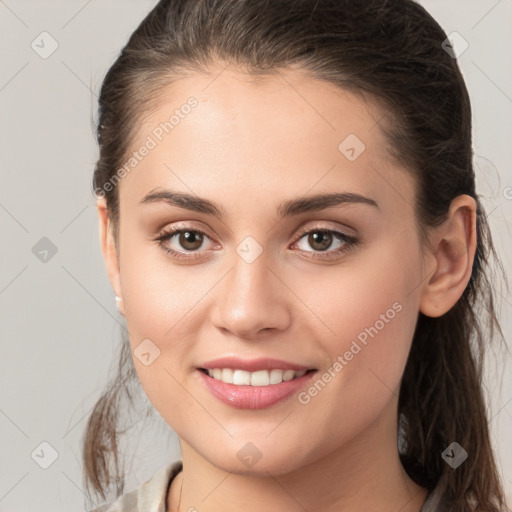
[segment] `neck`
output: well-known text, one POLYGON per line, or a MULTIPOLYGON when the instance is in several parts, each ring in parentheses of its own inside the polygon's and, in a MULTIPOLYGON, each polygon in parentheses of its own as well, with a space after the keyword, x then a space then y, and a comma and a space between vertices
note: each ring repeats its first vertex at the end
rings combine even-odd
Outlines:
POLYGON ((331 451, 325 456, 307 465, 283 474, 263 476, 243 475, 225 471, 215 466, 201 456, 189 445, 181 440, 183 471, 175 479, 168 497, 168 512, 179 512, 199 510, 203 512, 229 512, 242 509, 246 512, 261 512, 261 509, 318 512, 350 511, 409 512, 419 512, 428 492, 413 482, 408 476, 400 462, 397 446, 396 409, 390 408, 356 438, 331 451), (389 433, 384 439, 383 432, 389 433))

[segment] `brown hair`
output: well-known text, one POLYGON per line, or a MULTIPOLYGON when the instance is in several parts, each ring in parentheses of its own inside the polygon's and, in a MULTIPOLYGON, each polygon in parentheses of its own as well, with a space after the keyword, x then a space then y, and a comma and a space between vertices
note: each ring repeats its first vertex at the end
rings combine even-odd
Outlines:
MULTIPOLYGON (((495 302, 490 284, 491 256, 505 275, 495 252, 485 213, 476 193, 472 157, 471 107, 467 90, 457 63, 441 46, 447 35, 425 9, 411 0, 161 0, 140 24, 105 77, 100 93, 97 137, 100 150, 92 187, 105 196, 117 244, 119 220, 119 199, 116 187, 105 187, 126 159, 141 119, 154 107, 157 94, 176 74, 196 70, 208 73, 208 65, 217 62, 231 63, 256 76, 297 64, 317 78, 380 102, 390 114, 380 125, 394 157, 410 170, 417 183, 416 216, 424 242, 429 228, 443 221, 453 199, 464 193, 477 201, 477 248, 470 282, 454 307, 438 319, 420 314, 400 389, 398 413, 403 439, 400 454, 404 468, 415 481, 429 490, 438 485, 451 511, 496 511, 504 509, 503 493, 490 442, 482 378, 484 348, 497 331, 503 336, 495 311, 495 302), (466 461, 454 471, 440 455, 455 440, 470 453, 466 461)), ((114 484, 118 495, 123 492, 124 473, 119 471, 118 456, 120 397, 128 392, 128 383, 136 378, 128 340, 123 340, 118 373, 98 401, 89 418, 83 443, 85 485, 105 498, 107 489, 114 484)))

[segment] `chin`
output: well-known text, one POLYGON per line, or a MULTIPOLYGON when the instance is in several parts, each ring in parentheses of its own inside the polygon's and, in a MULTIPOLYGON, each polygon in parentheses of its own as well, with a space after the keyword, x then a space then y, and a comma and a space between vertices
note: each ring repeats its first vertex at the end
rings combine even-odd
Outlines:
POLYGON ((205 456, 209 461, 213 465, 224 471, 244 476, 267 477, 270 475, 275 476, 290 473, 300 468, 305 462, 303 453, 301 460, 297 456, 297 447, 292 447, 285 452, 281 451, 277 452, 268 447, 259 451, 253 444, 247 443, 246 445, 234 452, 228 451, 214 455, 210 457, 205 456), (233 453, 232 456, 226 457, 226 453, 233 453))

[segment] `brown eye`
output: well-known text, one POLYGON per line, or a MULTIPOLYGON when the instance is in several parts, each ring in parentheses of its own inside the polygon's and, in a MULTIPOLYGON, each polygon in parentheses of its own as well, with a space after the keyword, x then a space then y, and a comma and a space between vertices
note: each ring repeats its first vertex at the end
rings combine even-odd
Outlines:
POLYGON ((354 236, 341 232, 327 228, 315 228, 308 230, 302 230, 299 234, 299 239, 293 244, 298 247, 303 254, 310 258, 315 258, 322 259, 339 257, 344 253, 355 248, 358 242, 358 238, 354 236))
POLYGON ((333 235, 329 232, 319 231, 312 231, 308 236, 308 242, 311 247, 316 250, 320 251, 324 251, 330 247, 332 243, 333 239, 333 235))
POLYGON ((201 249, 205 240, 205 239, 211 241, 210 237, 206 234, 198 229, 178 228, 172 228, 164 231, 156 240, 163 249, 174 258, 188 258, 188 259, 201 257, 202 253, 205 253, 201 249))
POLYGON ((192 251, 196 250, 200 248, 203 242, 203 234, 199 232, 195 231, 181 231, 178 238, 178 242, 181 247, 186 250, 192 251))

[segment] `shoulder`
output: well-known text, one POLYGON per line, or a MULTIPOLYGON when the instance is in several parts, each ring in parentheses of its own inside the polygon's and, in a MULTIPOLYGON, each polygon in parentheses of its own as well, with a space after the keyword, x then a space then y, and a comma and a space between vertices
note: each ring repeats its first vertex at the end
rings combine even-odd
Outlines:
POLYGON ((141 484, 135 489, 120 496, 114 502, 103 504, 88 512, 165 512, 166 501, 168 489, 173 479, 182 469, 182 462, 181 460, 162 467, 148 480, 141 484))

